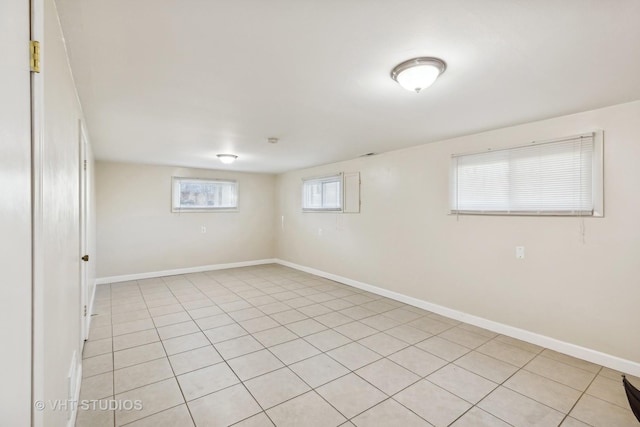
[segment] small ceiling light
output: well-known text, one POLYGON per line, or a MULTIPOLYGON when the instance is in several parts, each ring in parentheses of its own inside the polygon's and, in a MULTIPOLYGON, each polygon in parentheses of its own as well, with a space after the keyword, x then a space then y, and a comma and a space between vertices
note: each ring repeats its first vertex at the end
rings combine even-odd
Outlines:
POLYGON ((418 93, 422 90, 427 88, 433 84, 440 74, 444 72, 446 68, 446 63, 438 58, 428 57, 420 57, 405 61, 397 65, 391 72, 392 79, 396 81, 404 88, 410 91, 414 91, 418 93))
POLYGON ((234 162, 238 157, 237 155, 229 154, 217 154, 217 156, 223 164, 230 164, 234 162))
POLYGON ((275 144, 279 142, 279 139, 275 137, 269 137, 267 140, 267 142, 271 144, 275 144))

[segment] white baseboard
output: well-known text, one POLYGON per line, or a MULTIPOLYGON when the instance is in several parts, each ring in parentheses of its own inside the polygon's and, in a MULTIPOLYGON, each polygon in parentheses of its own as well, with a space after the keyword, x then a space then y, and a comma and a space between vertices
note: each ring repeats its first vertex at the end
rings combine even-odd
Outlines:
POLYGON ((382 288, 319 270, 279 259, 274 259, 276 263, 351 286, 417 307, 463 322, 553 350, 625 373, 636 376, 640 376, 640 363, 628 360, 546 336, 469 314, 382 288))
POLYGON ((151 272, 114 276, 98 278, 96 280, 96 285, 103 284, 114 283, 151 278, 183 274, 194 273, 217 270, 269 264, 273 264, 277 261, 274 259, 261 259, 263 260, 258 260, 221 264, 209 265, 183 268, 151 272))

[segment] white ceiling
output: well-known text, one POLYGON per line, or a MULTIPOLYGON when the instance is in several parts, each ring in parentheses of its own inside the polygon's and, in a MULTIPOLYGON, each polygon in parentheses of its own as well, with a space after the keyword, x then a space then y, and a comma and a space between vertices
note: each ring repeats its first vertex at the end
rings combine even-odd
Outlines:
POLYGON ((382 152, 482 131, 640 99, 640 1, 632 0, 142 0, 57 0, 71 63, 95 153, 99 159, 261 172, 278 172, 353 158, 368 152, 382 152), (418 94, 405 91, 388 76, 395 64, 416 56, 435 56, 447 61, 448 69, 432 87, 418 94), (231 166, 223 165, 214 157, 218 153, 236 153, 240 158, 231 166), (267 137, 280 137, 279 145, 267 144, 267 137))

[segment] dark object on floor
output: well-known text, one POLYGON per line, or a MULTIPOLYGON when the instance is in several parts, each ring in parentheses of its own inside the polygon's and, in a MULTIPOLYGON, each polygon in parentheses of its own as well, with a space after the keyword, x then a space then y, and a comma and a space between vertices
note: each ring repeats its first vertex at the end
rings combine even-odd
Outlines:
POLYGON ((624 375, 622 375, 624 388, 632 411, 638 420, 640 422, 640 391, 636 388, 628 381, 624 375))

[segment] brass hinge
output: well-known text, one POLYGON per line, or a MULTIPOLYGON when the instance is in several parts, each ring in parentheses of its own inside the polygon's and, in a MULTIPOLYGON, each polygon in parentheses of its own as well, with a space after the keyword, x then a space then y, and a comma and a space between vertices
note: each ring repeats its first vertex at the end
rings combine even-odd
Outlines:
POLYGON ((88 316, 87 315, 87 305, 84 305, 84 317, 88 316))
POLYGON ((40 43, 37 41, 30 40, 29 45, 30 43, 30 70, 33 72, 40 73, 40 43))

